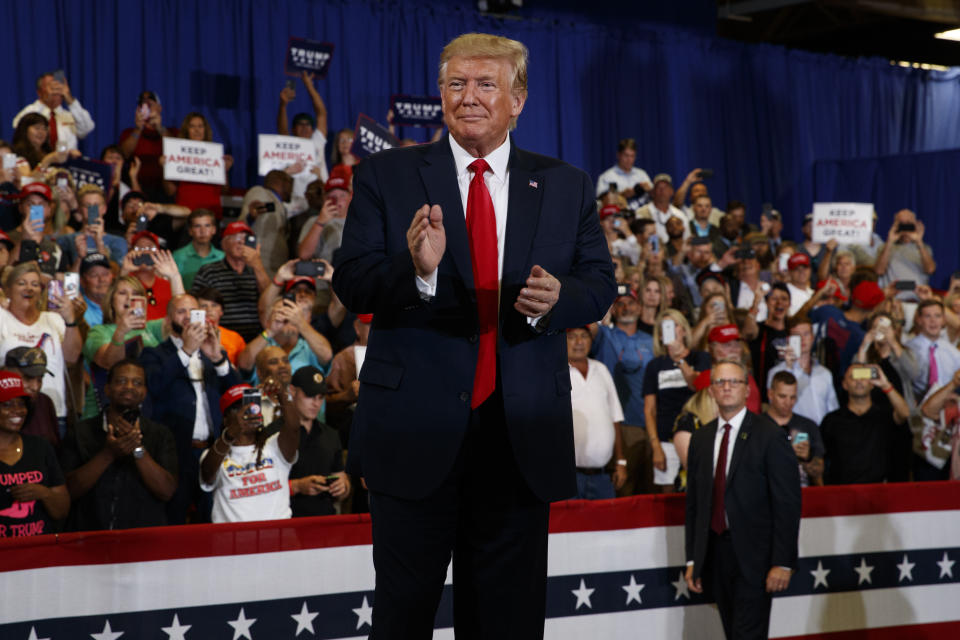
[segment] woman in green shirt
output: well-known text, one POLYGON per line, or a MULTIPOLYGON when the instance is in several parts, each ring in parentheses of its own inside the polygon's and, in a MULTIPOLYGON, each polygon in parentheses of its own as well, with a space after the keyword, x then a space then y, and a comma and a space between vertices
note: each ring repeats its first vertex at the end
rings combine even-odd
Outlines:
POLYGON ((84 419, 96 416, 104 406, 103 388, 106 380, 106 374, 113 365, 126 357, 138 358, 143 348, 158 345, 162 340, 162 319, 146 322, 146 294, 143 284, 134 276, 123 276, 114 281, 107 294, 103 310, 104 324, 94 326, 89 332, 83 347, 83 355, 91 375, 91 383, 87 389, 83 414, 84 419))

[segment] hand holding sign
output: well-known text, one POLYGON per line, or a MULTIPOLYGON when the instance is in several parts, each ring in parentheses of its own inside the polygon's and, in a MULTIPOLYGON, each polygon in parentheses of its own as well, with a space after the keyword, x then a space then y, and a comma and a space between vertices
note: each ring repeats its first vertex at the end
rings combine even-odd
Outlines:
POLYGON ((289 40, 285 68, 287 75, 296 75, 304 71, 315 73, 321 77, 325 77, 328 71, 334 48, 333 44, 292 37, 289 40))
POLYGON ((825 243, 833 239, 842 244, 857 244, 866 245, 870 243, 873 226, 873 205, 868 203, 814 203, 812 238, 813 242, 825 243))
POLYGON ((219 143, 196 141, 179 138, 163 137, 164 179, 171 180, 223 185, 226 181, 224 162, 223 145, 219 143))

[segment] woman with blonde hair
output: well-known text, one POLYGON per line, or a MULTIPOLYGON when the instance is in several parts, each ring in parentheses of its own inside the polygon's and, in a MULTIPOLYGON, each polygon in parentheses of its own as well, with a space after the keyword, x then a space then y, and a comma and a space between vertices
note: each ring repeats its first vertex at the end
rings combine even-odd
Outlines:
MULTIPOLYGON (((709 374, 699 375, 695 382, 696 392, 687 400, 674 424, 673 437, 672 441, 682 465, 686 470, 689 446, 693 432, 715 419, 718 414, 717 403, 709 392, 709 374)), ((681 484, 685 486, 685 481, 681 484)))
POLYGON ((691 330, 684 316, 678 310, 668 309, 657 315, 653 333, 655 358, 647 364, 643 387, 646 427, 651 446, 654 471, 654 483, 664 490, 672 488, 680 466, 680 460, 672 442, 674 423, 685 403, 694 394, 694 382, 699 372, 710 369, 710 356, 702 351, 691 351, 691 330))
POLYGON ((162 319, 146 321, 147 300, 145 288, 139 280, 131 275, 123 275, 114 281, 106 295, 103 307, 103 324, 92 327, 83 346, 83 355, 91 375, 91 383, 87 388, 82 416, 84 419, 96 416, 104 406, 103 390, 108 372, 113 365, 127 357, 139 357, 139 353, 143 348, 159 345, 162 340, 162 319))
POLYGON ((79 358, 82 346, 82 340, 78 326, 84 306, 82 298, 69 299, 55 294, 49 294, 40 271, 34 261, 14 265, 6 274, 3 283, 3 289, 9 300, 8 309, 0 308, 0 359, 13 348, 23 346, 41 348, 46 355, 50 375, 44 376, 41 390, 53 400, 61 430, 60 436, 64 435, 67 415, 66 378, 66 365, 75 363, 79 358))

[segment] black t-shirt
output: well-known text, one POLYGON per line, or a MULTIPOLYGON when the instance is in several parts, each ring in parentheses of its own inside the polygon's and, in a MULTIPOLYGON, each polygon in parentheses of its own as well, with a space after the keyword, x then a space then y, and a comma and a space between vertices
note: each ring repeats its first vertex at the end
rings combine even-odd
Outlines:
MULTIPOLYGON (((291 468, 289 478, 292 480, 314 475, 325 476, 344 470, 343 457, 339 433, 325 424, 314 419, 310 432, 301 426, 298 461, 291 468)), ((335 515, 334 500, 329 493, 322 493, 315 496, 298 494, 291 497, 292 517, 301 517, 331 515, 335 515)), ((282 419, 277 419, 268 426, 267 437, 278 432, 282 424, 282 419)))
POLYGON ((873 403, 870 409, 860 417, 844 406, 826 415, 820 427, 825 451, 825 484, 877 483, 886 480, 900 480, 896 473, 897 444, 902 441, 902 433, 908 429, 907 424, 897 425, 890 409, 873 403))
MULTIPOLYGON (((132 454, 111 463, 88 492, 75 500, 71 506, 68 528, 74 531, 117 529, 167 525, 166 504, 154 496, 143 481, 132 454)), ((69 473, 86 463, 103 450, 106 440, 102 413, 95 417, 77 423, 74 433, 68 433, 61 447, 60 458, 65 473, 69 473)), ((165 425, 140 417, 140 427, 143 437, 142 444, 154 461, 176 478, 179 474, 176 447, 172 432, 165 425)))
POLYGON ((52 522, 41 500, 20 503, 13 500, 9 490, 13 486, 24 484, 41 484, 48 487, 65 485, 65 480, 53 448, 45 439, 35 436, 21 434, 23 452, 20 459, 12 466, 0 461, 0 532, 0 537, 21 537, 39 535, 52 532, 52 522))
MULTIPOLYGON (((658 438, 663 442, 671 442, 674 423, 685 403, 695 392, 687 384, 680 369, 668 355, 656 357, 648 363, 644 374, 643 389, 643 396, 656 395, 656 418, 658 438)), ((684 360, 697 371, 703 371, 710 368, 710 357, 708 353, 700 351, 691 351, 684 360)))
POLYGON ((643 332, 652 336, 653 335, 654 325, 646 323, 639 319, 638 318, 637 323, 637 330, 643 332))

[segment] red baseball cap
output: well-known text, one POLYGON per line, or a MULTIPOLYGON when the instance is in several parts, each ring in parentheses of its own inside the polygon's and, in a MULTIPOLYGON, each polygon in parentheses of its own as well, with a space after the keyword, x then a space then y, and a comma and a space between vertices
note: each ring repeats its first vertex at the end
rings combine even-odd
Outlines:
POLYGON ((306 276, 298 276, 286 281, 284 285, 284 292, 287 292, 294 288, 298 284, 302 283, 310 285, 315 291, 316 287, 316 283, 313 277, 306 276))
POLYGON ((143 230, 135 233, 131 238, 130 243, 130 247, 133 247, 139 239, 148 238, 156 247, 160 247, 160 241, 159 237, 155 234, 147 230, 143 230))
POLYGON ((329 177, 324 186, 325 194, 335 189, 342 189, 348 192, 352 192, 352 170, 350 166, 342 164, 338 164, 332 169, 329 177))
POLYGON ((816 286, 816 290, 820 290, 830 282, 834 282, 837 284, 837 288, 834 293, 832 297, 845 302, 848 298, 842 293, 842 289, 839 283, 837 283, 832 279, 828 279, 819 281, 816 286))
POLYGON ((52 201, 52 192, 49 186, 43 182, 31 182, 31 183, 24 185, 21 190, 19 196, 22 199, 34 194, 40 195, 48 201, 52 201))
POLYGON ((254 234, 253 230, 244 222, 236 221, 227 225, 223 232, 222 237, 226 237, 232 235, 240 233, 249 234, 254 234))
POLYGON ((6 232, 0 230, 0 242, 1 242, 7 245, 8 249, 12 249, 14 247, 14 243, 6 232))
POLYGON ((808 255, 802 252, 798 252, 791 255, 788 261, 788 270, 792 270, 802 266, 810 267, 811 265, 810 259, 808 255))
POLYGON ((697 376, 694 381, 694 387, 696 391, 700 391, 709 387, 711 383, 711 369, 706 369, 708 370, 701 371, 697 376))
POLYGON ((18 397, 29 397, 23 388, 23 381, 20 374, 6 371, 0 371, 0 403, 8 401, 18 397))
POLYGON ((708 342, 717 343, 726 343, 741 339, 737 326, 734 324, 727 324, 712 328, 708 335, 708 342))
POLYGON ((608 204, 600 209, 599 214, 600 219, 604 219, 609 216, 619 214, 620 212, 620 207, 615 204, 608 204))
POLYGON ((363 324, 367 324, 367 325, 371 324, 374 316, 374 314, 358 314, 357 319, 363 324))
POLYGON ((220 409, 222 414, 229 408, 241 400, 245 389, 252 389, 251 385, 244 383, 231 386, 220 398, 220 409))
POLYGON ((872 281, 863 281, 856 286, 852 293, 852 304, 860 308, 867 310, 872 309, 881 303, 886 298, 878 284, 872 281))

